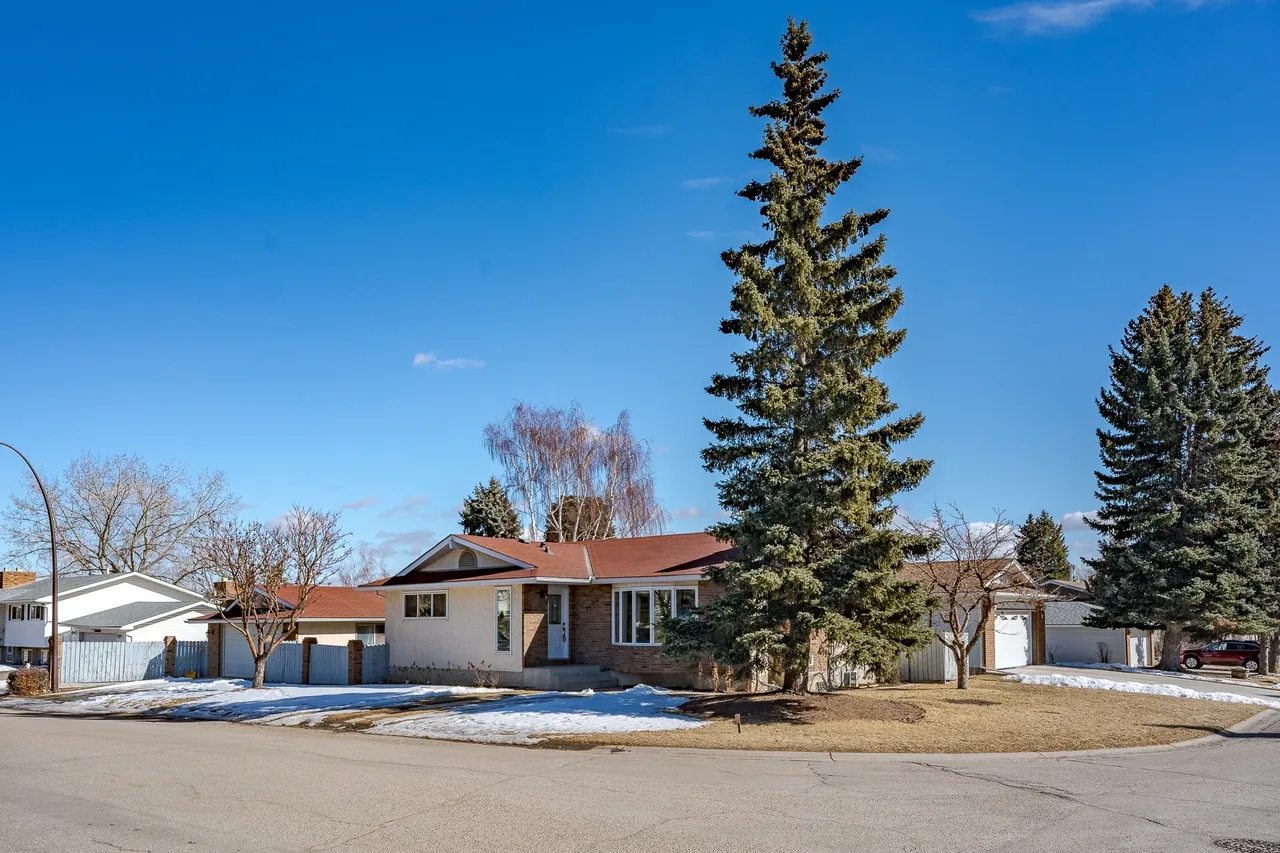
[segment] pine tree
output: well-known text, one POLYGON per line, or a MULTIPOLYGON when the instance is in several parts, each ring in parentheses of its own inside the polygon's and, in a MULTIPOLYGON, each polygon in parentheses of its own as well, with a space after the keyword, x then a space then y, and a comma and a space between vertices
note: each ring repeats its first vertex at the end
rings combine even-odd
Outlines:
POLYGON ((464 534, 506 538, 517 538, 522 534, 519 517, 505 490, 496 478, 491 477, 487 485, 482 483, 477 485, 469 497, 464 498, 459 518, 464 534))
POLYGON ((1072 568, 1062 526, 1053 520, 1047 511, 1042 511, 1039 516, 1028 515, 1026 520, 1019 530, 1019 539, 1015 549, 1015 556, 1021 566, 1037 581, 1052 580, 1069 580, 1072 575, 1072 568))
POLYGON ((1102 390, 1098 405, 1107 428, 1098 431, 1104 471, 1096 473, 1102 506, 1091 525, 1101 536, 1099 558, 1085 561, 1093 570, 1093 585, 1099 612, 1092 621, 1103 627, 1150 626, 1166 630, 1161 669, 1178 669, 1180 648, 1184 637, 1262 631, 1273 625, 1267 606, 1274 598, 1270 548, 1265 533, 1272 514, 1265 494, 1271 481, 1264 445, 1276 404, 1260 359, 1266 348, 1238 333, 1243 319, 1210 289, 1196 297, 1164 287, 1152 298, 1142 315, 1128 324, 1119 350, 1111 350, 1111 386, 1102 390))
POLYGON ((715 376, 707 391, 738 406, 738 416, 705 421, 715 440, 702 454, 705 468, 719 475, 720 502, 731 518, 709 532, 740 549, 741 557, 708 573, 725 593, 703 609, 703 623, 674 624, 670 655, 703 650, 739 671, 780 667, 785 690, 805 691, 812 641, 825 641, 843 662, 886 669, 904 650, 926 641, 924 592, 898 576, 905 556, 923 554, 924 542, 893 527, 895 493, 917 486, 931 468, 928 460, 894 460, 891 449, 919 430, 923 416, 893 417, 897 407, 873 368, 899 348, 906 332, 888 327, 902 301, 902 290, 891 283, 896 271, 883 263, 884 237, 872 235, 889 211, 848 212, 824 224, 823 213, 833 193, 853 176, 861 160, 825 160, 818 151, 826 140, 822 114, 840 94, 824 90, 826 53, 812 53, 808 25, 791 20, 782 41, 783 59, 772 66, 783 85, 784 97, 750 110, 767 121, 763 145, 750 156, 774 167, 768 180, 749 182, 737 195, 759 204, 768 237, 722 253, 722 260, 737 278, 724 333, 746 339, 747 349, 734 355, 735 374, 715 376))

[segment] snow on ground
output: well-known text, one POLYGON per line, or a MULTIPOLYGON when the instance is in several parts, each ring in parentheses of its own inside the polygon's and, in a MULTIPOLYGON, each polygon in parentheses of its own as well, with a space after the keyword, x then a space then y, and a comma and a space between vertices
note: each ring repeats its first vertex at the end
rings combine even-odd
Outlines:
POLYGON ((323 686, 319 685, 267 685, 260 689, 250 689, 248 681, 228 679, 196 680, 170 678, 111 685, 57 697, 8 700, 0 707, 57 714, 112 713, 156 713, 177 718, 222 720, 283 725, 314 725, 330 714, 350 711, 411 706, 420 700, 493 691, 482 688, 410 685, 323 686))
POLYGON ((1110 663, 1081 663, 1067 662, 1054 664, 1059 667, 1100 670, 1179 678, 1198 681, 1237 685, 1246 684, 1258 684, 1248 679, 1237 679, 1215 676, 1194 674, 1182 671, 1172 672, 1150 668, 1135 667, 1110 663))
POLYGON ((1003 677, 1007 681, 1016 681, 1024 684, 1094 689, 1182 698, 1257 705, 1280 709, 1280 701, 1232 693, 1199 691, 1167 684, 1113 681, 1082 676, 1025 674, 1016 673, 1003 677))
POLYGON ((706 725, 703 721, 670 713, 689 699, 663 690, 642 685, 621 692, 603 693, 548 693, 510 698, 410 716, 401 716, 374 724, 368 731, 379 734, 502 743, 535 743, 549 735, 584 734, 686 729, 706 725))

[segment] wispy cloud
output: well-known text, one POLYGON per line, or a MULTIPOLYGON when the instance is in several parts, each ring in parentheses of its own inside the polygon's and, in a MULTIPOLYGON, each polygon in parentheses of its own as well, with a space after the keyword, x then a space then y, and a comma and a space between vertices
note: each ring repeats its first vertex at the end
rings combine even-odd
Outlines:
POLYGON ((705 189, 723 183, 729 179, 723 177, 715 176, 713 177, 707 177, 683 180, 682 185, 686 189, 705 189))
POLYGON ((656 124, 654 125, 646 125, 615 127, 608 128, 608 132, 615 135, 656 138, 667 135, 671 130, 670 126, 663 124, 656 124))
POLYGON ((867 159, 874 161, 897 161, 901 159, 900 155, 897 152, 885 147, 866 144, 861 145, 862 155, 867 159))
POLYGON ((970 15, 974 20, 991 26, 999 30, 1033 36, 1052 35, 1064 35, 1089 29, 1116 12, 1125 10, 1144 11, 1159 6, 1179 8, 1185 11, 1194 11, 1211 6, 1224 5, 1232 0, 1035 0, 997 7, 971 11, 970 15))
POLYGON ((697 506, 688 506, 690 507, 679 508, 672 511, 672 517, 676 519, 694 519, 701 518, 704 514, 701 508, 697 506))
POLYGON ((376 505, 379 499, 375 496, 369 496, 342 504, 340 508, 344 510, 357 510, 367 508, 376 505))
POLYGON ((420 514, 432 502, 428 495, 413 495, 405 498, 395 505, 379 513, 378 518, 386 519, 400 516, 420 514))
POLYGON ((469 358, 440 358, 431 352, 421 353, 415 354, 412 362, 413 366, 439 370, 452 370, 484 367, 485 362, 469 358))
POLYGON ((436 534, 428 529, 415 529, 407 531, 378 531, 375 537, 377 543, 371 550, 374 555, 392 561, 393 565, 397 558, 406 562, 424 552, 437 538, 436 534))

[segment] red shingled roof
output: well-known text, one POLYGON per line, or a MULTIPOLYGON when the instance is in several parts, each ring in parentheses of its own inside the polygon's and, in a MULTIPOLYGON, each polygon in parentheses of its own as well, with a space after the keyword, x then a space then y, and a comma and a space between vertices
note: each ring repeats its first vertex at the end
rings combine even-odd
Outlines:
POLYGON ((567 543, 543 543, 459 534, 455 538, 489 552, 527 565, 533 568, 510 567, 431 570, 427 566, 387 580, 386 586, 449 582, 505 581, 516 582, 541 578, 555 578, 584 581, 592 577, 603 581, 653 577, 700 577, 708 567, 723 563, 735 555, 736 549, 700 532, 567 543))
MULTIPOLYGON (((385 618, 385 599, 376 592, 343 586, 318 586, 311 591, 305 609, 299 618, 303 621, 310 619, 338 619, 381 620, 385 618)), ((298 585, 285 585, 278 590, 278 599, 291 605, 296 604, 299 589, 298 585)), ((190 621, 214 621, 222 618, 221 612, 190 621)), ((238 616, 238 605, 233 614, 238 616)))

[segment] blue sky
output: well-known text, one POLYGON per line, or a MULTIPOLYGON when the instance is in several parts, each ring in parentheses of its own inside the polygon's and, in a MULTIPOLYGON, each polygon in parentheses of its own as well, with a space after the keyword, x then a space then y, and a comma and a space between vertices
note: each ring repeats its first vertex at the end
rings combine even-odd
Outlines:
MULTIPOLYGON (((888 253, 905 291, 906 346, 883 371, 898 402, 928 418, 908 452, 937 460, 927 484, 901 501, 910 513, 953 499, 979 519, 998 507, 1017 517, 1045 508, 1078 529, 1078 514, 1092 509, 1097 390, 1106 379, 1107 347, 1160 284, 1225 292, 1263 340, 1280 341, 1275 271, 1280 265, 1280 111, 1280 4, 1250 0, 1089 0, 1002 5, 996 2, 643 4, 643 8, 393 3, 372 11, 334 3, 113 4, 14 2, 0 12, 0 360, 0 434, 53 473, 81 452, 137 454, 225 472, 253 516, 270 519, 294 502, 343 510, 352 536, 381 546, 396 565, 456 526, 455 507, 475 483, 497 471, 481 447, 481 429, 519 398, 551 405, 577 400, 601 422, 630 409, 637 433, 653 442, 658 489, 677 531, 703 528, 716 513, 714 480, 699 467, 709 375, 725 367, 732 342, 717 332, 732 286, 718 252, 755 234, 756 210, 732 193, 760 167, 748 159, 762 128, 745 110, 778 91, 769 69, 787 13, 808 18, 842 97, 829 112, 829 156, 865 155, 864 167, 837 200, 842 207, 888 207, 888 253)), ((0 468, 17 486, 17 459, 0 468)), ((1078 553, 1088 536, 1070 530, 1078 553)))

